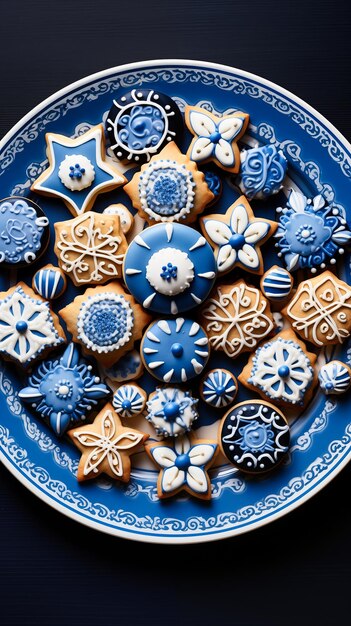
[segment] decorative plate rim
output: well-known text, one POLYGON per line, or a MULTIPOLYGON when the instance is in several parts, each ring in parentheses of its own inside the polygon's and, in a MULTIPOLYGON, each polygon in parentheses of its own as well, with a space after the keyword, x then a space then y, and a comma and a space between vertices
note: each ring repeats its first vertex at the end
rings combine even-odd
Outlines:
MULTIPOLYGON (((163 536, 141 533, 130 532, 126 529, 109 527, 93 520, 83 517, 49 496, 22 474, 0 449, 0 460, 9 471, 30 491, 51 507, 70 518, 86 526, 116 537, 141 541, 148 543, 171 544, 201 543, 218 540, 243 534, 264 526, 284 516, 297 508, 315 495, 331 482, 334 478, 347 464, 351 458, 351 450, 328 474, 323 476, 318 484, 312 484, 305 494, 278 511, 247 525, 222 531, 218 533, 207 533, 203 535, 163 536)), ((0 151, 19 130, 34 117, 53 102, 63 97, 70 92, 81 88, 91 82, 101 80, 116 73, 139 71, 156 66, 173 66, 178 68, 187 66, 198 67, 210 71, 226 72, 230 74, 235 74, 243 79, 255 81, 268 88, 275 90, 282 96, 290 99, 298 105, 302 107, 328 129, 347 151, 351 154, 351 145, 347 140, 329 120, 302 99, 283 87, 263 77, 250 72, 227 65, 203 60, 183 59, 165 59, 142 60, 112 67, 89 75, 67 85, 36 105, 13 126, 0 141, 0 151)))

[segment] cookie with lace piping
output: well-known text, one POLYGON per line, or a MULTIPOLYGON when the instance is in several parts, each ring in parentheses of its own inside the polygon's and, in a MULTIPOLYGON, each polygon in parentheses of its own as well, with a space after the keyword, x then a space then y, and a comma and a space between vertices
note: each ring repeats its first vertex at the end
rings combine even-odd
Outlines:
POLYGON ((212 202, 215 196, 209 189, 203 173, 198 170, 197 165, 181 152, 174 142, 170 142, 159 154, 152 157, 148 163, 144 164, 139 172, 135 173, 131 181, 124 186, 124 190, 129 196, 134 206, 138 211, 140 216, 151 225, 161 222, 177 222, 186 224, 194 222, 207 205, 212 202))
POLYGON ((316 355, 307 351, 306 346, 291 329, 280 332, 268 342, 260 344, 255 353, 250 355, 248 362, 239 376, 239 381, 249 389, 258 393, 264 399, 276 404, 288 407, 297 406, 305 406, 312 397, 317 381, 317 373, 315 367, 316 355))
POLYGON ((114 479, 124 482, 129 482, 131 467, 130 456, 143 450, 144 442, 148 439, 149 435, 138 430, 123 426, 121 420, 112 406, 109 402, 95 418, 94 422, 68 431, 68 435, 73 443, 82 452, 78 467, 77 477, 80 482, 94 478, 103 473, 114 479))
POLYGON ((147 402, 147 411, 145 417, 154 427, 157 434, 166 437, 176 437, 183 434, 187 431, 191 430, 194 421, 198 418, 197 399, 192 396, 192 392, 188 390, 183 390, 175 386, 166 386, 162 387, 157 387, 155 392, 151 393, 147 402))
POLYGON ((89 288, 81 295, 79 295, 69 304, 58 313, 65 321, 74 341, 80 344, 85 355, 93 356, 105 367, 110 367, 121 357, 132 349, 135 341, 141 338, 144 327, 149 323, 150 317, 134 299, 116 280, 108 284, 89 288))
POLYGON ((127 246, 127 242, 121 227, 120 217, 116 214, 106 215, 90 211, 67 221, 55 223, 55 246, 54 250, 60 267, 76 286, 84 286, 90 284, 102 284, 106 281, 122 277, 122 265, 127 246))
POLYGON ((173 496, 182 491, 201 499, 208 501, 211 497, 211 483, 208 471, 214 462, 219 450, 217 441, 198 439, 191 433, 183 435, 172 440, 167 439, 156 443, 146 444, 145 449, 150 458, 160 469, 157 485, 158 495, 160 499, 173 496))
POLYGON ((13 196, 0 200, 0 268, 15 269, 29 266, 40 258, 46 251, 49 241, 50 234, 49 221, 40 207, 30 199, 22 197, 13 196))

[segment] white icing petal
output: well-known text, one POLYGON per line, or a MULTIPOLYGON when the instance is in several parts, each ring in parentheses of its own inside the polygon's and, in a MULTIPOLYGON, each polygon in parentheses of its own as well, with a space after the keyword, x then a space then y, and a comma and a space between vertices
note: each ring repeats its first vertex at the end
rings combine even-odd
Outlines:
POLYGON ((194 466, 190 466, 187 471, 186 478, 188 485, 192 490, 196 492, 203 493, 207 492, 208 486, 208 482, 207 477, 203 469, 199 467, 194 466))
POLYGON ((228 225, 220 221, 210 219, 204 221, 204 225, 206 232, 210 238, 212 242, 218 245, 223 245, 227 243, 232 235, 232 233, 228 225))
POLYGON ((211 460, 213 456, 215 451, 215 447, 211 445, 207 444, 197 444, 190 450, 189 455, 192 465, 201 466, 205 466, 211 460))
POLYGON ((238 204, 233 210, 231 215, 230 224, 231 229, 233 233, 243 234, 247 228, 249 223, 249 219, 247 211, 243 204, 238 204))
POLYGON ((179 470, 175 465, 164 470, 162 477, 162 490, 165 492, 170 492, 176 490, 184 484, 185 480, 185 471, 179 470))
POLYGON ((232 141, 234 138, 240 131, 243 125, 243 119, 238 117, 232 117, 221 120, 218 125, 218 130, 224 140, 228 141, 232 141))
POLYGON ((204 160, 210 157, 213 151, 213 144, 208 137, 198 137, 195 141, 192 147, 191 154, 191 160, 196 161, 204 160))
POLYGON ((218 143, 215 146, 215 156, 222 165, 226 167, 230 167, 234 165, 234 153, 231 144, 223 139, 220 139, 218 143))
POLYGON ((217 258, 217 266, 219 271, 222 272, 226 271, 232 267, 235 263, 237 257, 237 253, 229 244, 221 247, 219 250, 217 258))
POLYGON ((178 456, 179 455, 186 454, 190 451, 191 445, 189 439, 185 434, 183 437, 177 438, 174 445, 175 445, 175 450, 178 456))
POLYGON ((165 446, 157 446, 151 450, 154 459, 156 463, 165 468, 172 467, 174 464, 177 456, 173 449, 169 447, 165 446))
POLYGON ((246 266, 253 269, 257 269, 259 267, 260 263, 258 255, 254 247, 253 247, 248 244, 244 244, 243 248, 238 251, 238 258, 241 263, 246 266))
POLYGON ((244 234, 246 243, 250 244, 254 244, 264 238, 267 234, 271 226, 265 222, 256 221, 250 224, 249 224, 244 234))
POLYGON ((216 126, 213 120, 204 112, 194 111, 190 111, 189 117, 189 121, 192 128, 195 133, 200 136, 208 136, 216 131, 216 126))

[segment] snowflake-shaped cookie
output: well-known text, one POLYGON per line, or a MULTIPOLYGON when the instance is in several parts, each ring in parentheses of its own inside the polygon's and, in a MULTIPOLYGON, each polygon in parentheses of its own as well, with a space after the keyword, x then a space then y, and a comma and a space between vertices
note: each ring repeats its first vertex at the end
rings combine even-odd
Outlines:
POLYGON ((173 436, 177 436, 191 429, 194 420, 198 418, 198 412, 196 407, 198 400, 192 397, 191 391, 184 391, 175 387, 158 388, 151 394, 147 403, 147 412, 146 419, 152 423, 158 435, 163 435, 164 437, 173 436))

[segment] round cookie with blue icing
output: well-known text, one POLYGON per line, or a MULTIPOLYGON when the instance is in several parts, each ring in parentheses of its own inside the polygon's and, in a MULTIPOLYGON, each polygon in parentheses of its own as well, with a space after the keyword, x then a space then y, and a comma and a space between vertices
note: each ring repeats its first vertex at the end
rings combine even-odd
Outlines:
POLYGON ((335 265, 338 256, 344 254, 344 248, 351 243, 351 232, 345 219, 338 208, 328 205, 320 194, 311 200, 299 192, 291 189, 286 208, 277 208, 277 213, 280 214, 278 228, 274 236, 277 240, 276 246, 279 257, 283 258, 288 270, 309 269, 313 274, 330 264, 335 265))
POLYGON ((250 400, 238 404, 227 412, 221 422, 219 430, 219 442, 224 455, 235 467, 243 472, 258 474, 264 473, 273 469, 282 461, 288 451, 290 439, 289 426, 283 414, 274 406, 261 400, 250 400))
POLYGON ((216 275, 216 265, 214 255, 210 246, 204 237, 190 227, 178 224, 160 224, 147 228, 134 238, 125 254, 123 270, 124 279, 128 289, 143 307, 152 311, 165 314, 176 314, 190 309, 202 303, 207 297, 214 283, 216 275))
POLYGON ((291 294, 293 287, 293 278, 287 269, 274 265, 268 270, 263 275, 260 282, 261 291, 268 300, 273 303, 280 303, 285 301, 291 294))
POLYGON ((67 283, 64 273, 61 269, 50 264, 48 264, 36 272, 33 277, 32 286, 35 292, 45 299, 48 300, 56 299, 62 295, 66 289, 67 283))
POLYGON ((123 384, 115 391, 112 402, 113 407, 118 415, 123 418, 128 418, 140 415, 144 410, 146 405, 147 395, 145 391, 135 383, 123 384))
POLYGON ((190 319, 178 318, 172 319, 155 321, 148 328, 143 337, 141 345, 141 355, 146 368, 152 376, 166 383, 184 383, 200 374, 203 370, 209 358, 209 344, 207 335, 199 324, 190 319))
POLYGON ((23 267, 28 266, 39 259, 46 250, 49 240, 49 221, 39 206, 29 199, 20 197, 13 196, 0 201, 0 267, 23 267))
POLYGON ((228 370, 221 368, 218 368, 208 371, 202 379, 200 385, 200 394, 202 398, 206 403, 215 408, 222 408, 228 406, 233 403, 237 393, 237 382, 233 373, 228 370))
POLYGON ((182 115, 175 101, 167 95, 151 89, 133 89, 114 100, 106 122, 106 128, 112 150, 118 159, 129 162, 134 161, 141 164, 150 160, 151 156, 157 154, 170 141, 178 142, 182 135, 183 127, 182 115))
POLYGON ((326 395, 341 395, 350 389, 351 383, 351 370, 349 366, 338 360, 332 360, 321 367, 318 377, 320 387, 326 395))
POLYGON ((29 403, 42 418, 48 422, 57 435, 62 436, 69 426, 84 421, 100 399, 110 396, 110 390, 101 380, 94 371, 93 366, 81 357, 77 347, 72 342, 65 350, 62 356, 53 360, 43 361, 28 379, 28 386, 19 391, 19 396, 22 401, 29 403))
POLYGON ((281 189, 286 174, 288 163, 282 151, 271 145, 264 145, 266 146, 252 148, 242 151, 240 155, 241 163, 237 183, 244 195, 250 200, 255 199, 259 199, 263 200, 276 193, 281 189))
POLYGON ((157 388, 149 397, 147 404, 147 411, 146 418, 154 427, 157 434, 166 437, 170 436, 175 437, 180 435, 191 429, 194 421, 198 418, 198 412, 197 407, 198 399, 193 398, 190 391, 184 391, 176 387, 167 386, 157 388))

